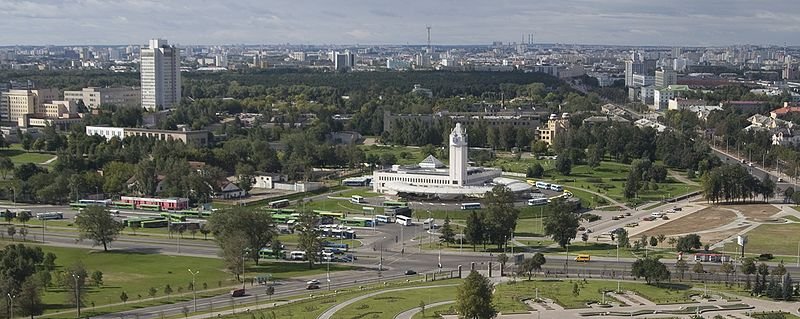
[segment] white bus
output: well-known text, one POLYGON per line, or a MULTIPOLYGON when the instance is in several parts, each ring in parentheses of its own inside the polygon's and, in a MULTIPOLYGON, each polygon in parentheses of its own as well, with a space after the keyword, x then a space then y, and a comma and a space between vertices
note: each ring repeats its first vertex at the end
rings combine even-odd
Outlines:
POLYGON ((462 203, 461 206, 461 210, 468 210, 481 209, 481 204, 479 203, 462 203))
POLYGON ((42 220, 48 220, 63 219, 63 213, 59 212, 44 212, 42 213, 37 213, 36 215, 37 219, 42 220))
POLYGON ((539 189, 550 189, 550 183, 548 183, 539 181, 535 183, 535 186, 539 189))
POLYGON ((553 191, 563 191, 563 187, 560 185, 554 184, 550 184, 549 189, 553 191))
POLYGON ((414 224, 413 223, 412 218, 401 215, 396 215, 395 218, 396 223, 406 226, 410 226, 414 224))
POLYGON ((539 197, 541 198, 533 198, 528 200, 527 205, 532 206, 546 205, 548 203, 548 199, 544 197, 539 197))
POLYGON ((391 223, 393 222, 392 217, 384 215, 375 215, 375 219, 377 222, 384 223, 391 223))
POLYGON ((352 195, 351 200, 351 202, 357 204, 366 203, 366 202, 362 196, 356 195, 352 195))

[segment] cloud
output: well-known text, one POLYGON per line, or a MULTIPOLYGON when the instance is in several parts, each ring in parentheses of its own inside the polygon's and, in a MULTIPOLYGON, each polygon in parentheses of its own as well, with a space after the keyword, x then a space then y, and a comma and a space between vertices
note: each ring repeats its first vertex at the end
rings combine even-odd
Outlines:
POLYGON ((724 45, 736 43, 770 44, 798 43, 797 34, 800 23, 800 7, 795 0, 772 0, 767 7, 762 2, 747 0, 682 0, 660 1, 622 0, 436 0, 406 0, 400 5, 387 6, 384 2, 369 0, 338 0, 333 7, 329 1, 317 0, 270 1, 254 0, 221 1, 197 0, 0 0, 0 28, 3 32, 0 45, 27 44, 82 44, 89 40, 102 44, 145 43, 149 38, 157 36, 167 37, 171 42, 184 44, 275 43, 370 43, 375 44, 424 43, 426 39, 425 25, 432 25, 431 35, 433 44, 486 44, 495 41, 519 41, 524 34, 534 33, 537 42, 564 43, 667 45, 724 45))

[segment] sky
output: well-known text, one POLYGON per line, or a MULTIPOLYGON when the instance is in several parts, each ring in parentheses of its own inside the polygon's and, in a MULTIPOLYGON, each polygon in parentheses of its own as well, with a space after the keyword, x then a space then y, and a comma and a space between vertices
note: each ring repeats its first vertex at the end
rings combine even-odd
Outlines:
POLYGON ((495 41, 521 41, 524 34, 534 33, 534 42, 545 43, 632 45, 703 46, 743 44, 800 45, 800 0, 790 0, 517 0, 260 0, 0 0, 0 45, 145 44, 149 38, 161 37, 180 44, 423 44, 426 40, 425 25, 431 25, 432 44, 454 45, 463 44, 489 44, 495 41))

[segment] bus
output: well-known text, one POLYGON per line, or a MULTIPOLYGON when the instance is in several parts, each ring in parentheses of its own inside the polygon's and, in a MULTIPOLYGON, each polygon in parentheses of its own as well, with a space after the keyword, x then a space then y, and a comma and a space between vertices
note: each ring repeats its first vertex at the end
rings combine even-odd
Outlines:
POLYGON ((280 250, 276 253, 271 249, 267 248, 263 248, 259 250, 259 258, 262 259, 285 259, 286 257, 286 252, 282 250, 280 250))
POLYGON ((192 210, 179 210, 181 211, 177 211, 176 214, 180 214, 185 216, 188 217, 195 218, 199 218, 200 216, 200 211, 192 210))
POLYGON ((36 218, 40 220, 46 220, 63 219, 63 213, 59 212, 44 212, 42 213, 38 213, 36 214, 36 218))
POLYGON ((407 207, 408 205, 408 203, 406 202, 392 201, 384 201, 383 204, 384 207, 407 207))
POLYGON ((69 204, 71 209, 78 210, 85 208, 89 205, 87 204, 80 203, 76 202, 74 202, 69 204))
POLYGON ((384 223, 391 223, 393 222, 392 217, 384 215, 375 215, 375 219, 377 222, 384 223))
POLYGON ((548 203, 548 199, 543 197, 539 198, 533 198, 528 200, 527 203, 528 206, 534 206, 545 205, 548 203))
POLYGON ((357 195, 352 195, 351 199, 350 199, 352 203, 357 204, 367 203, 366 202, 364 198, 364 197, 357 195))
POLYGON ((281 199, 283 200, 278 200, 269 202, 268 205, 269 208, 280 208, 289 206, 290 203, 288 199, 281 199))
POLYGON ((338 252, 347 252, 349 249, 349 245, 344 243, 340 244, 332 242, 327 241, 322 244, 323 250, 331 251, 335 253, 338 252))
POLYGON ((96 200, 82 199, 77 202, 81 204, 92 205, 103 206, 107 206, 111 204, 111 200, 96 200))
POLYGON ((722 254, 708 253, 698 253, 694 255, 696 263, 697 262, 711 262, 720 263, 729 262, 731 261, 731 257, 727 255, 722 254))
POLYGON ((139 206, 138 208, 142 210, 155 211, 161 211, 161 207, 159 205, 147 204, 140 204, 137 206, 139 206))
POLYGON ((341 221, 342 225, 348 226, 361 227, 372 227, 374 222, 372 219, 366 218, 356 217, 352 217, 354 218, 346 218, 342 220, 341 221))
POLYGON ((410 226, 414 224, 413 223, 412 218, 401 215, 396 215, 395 218, 396 223, 406 226, 410 226))
POLYGON ((111 203, 111 207, 121 209, 135 209, 134 205, 133 203, 123 202, 116 202, 116 201, 111 203))
POLYGON ((481 204, 479 203, 462 203, 461 206, 461 210, 470 210, 481 209, 481 204))
POLYGON ((559 191, 559 192, 563 191, 563 187, 560 185, 555 184, 551 184, 549 187, 550 190, 555 191, 559 191))
POLYGON ((168 220, 172 222, 185 222, 186 220, 186 216, 176 213, 163 212, 159 215, 161 216, 168 220))
POLYGON ((590 260, 590 255, 586 254, 580 254, 576 256, 575 259, 576 262, 589 262, 590 260))
POLYGON ((540 182, 536 182, 535 185, 538 189, 550 189, 550 183, 543 182, 539 181, 540 182))
POLYGON ((532 179, 526 179, 526 183, 532 186, 535 186, 536 185, 536 181, 532 179))
POLYGON ((159 228, 166 227, 170 224, 169 223, 166 219, 153 219, 149 220, 145 220, 140 222, 141 226, 141 228, 159 228))
POLYGON ((344 217, 344 213, 327 211, 317 210, 313 210, 313 212, 321 217, 329 217, 335 219, 343 219, 344 217))

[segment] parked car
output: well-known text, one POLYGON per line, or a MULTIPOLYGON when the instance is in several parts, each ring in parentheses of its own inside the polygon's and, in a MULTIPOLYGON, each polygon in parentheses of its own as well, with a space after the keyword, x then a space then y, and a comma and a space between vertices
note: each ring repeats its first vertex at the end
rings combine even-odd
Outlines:
POLYGON ((627 216, 631 216, 631 213, 629 212, 627 212, 623 215, 627 216))
POLYGON ((674 211, 678 212, 676 211, 682 211, 682 207, 676 207, 675 206, 674 211))
POLYGON ((307 284, 306 288, 307 290, 318 289, 320 288, 320 281, 316 279, 314 279, 309 281, 305 284, 307 284))
POLYGON ((412 270, 406 270, 404 274, 405 275, 416 275, 417 273, 416 271, 412 270))
POLYGON ((245 289, 243 288, 238 288, 240 289, 235 289, 230 292, 231 297, 241 297, 245 295, 245 289))
POLYGON ((619 220, 620 219, 619 216, 614 216, 613 215, 612 220, 619 220))

